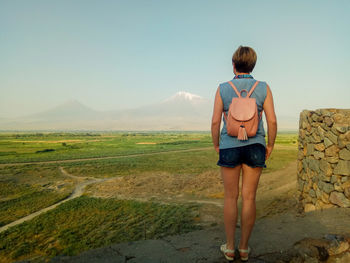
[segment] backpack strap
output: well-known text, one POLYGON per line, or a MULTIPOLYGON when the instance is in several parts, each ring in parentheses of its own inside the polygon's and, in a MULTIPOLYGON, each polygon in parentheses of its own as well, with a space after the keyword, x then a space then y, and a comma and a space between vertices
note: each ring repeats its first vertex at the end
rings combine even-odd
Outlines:
MULTIPOLYGON (((247 97, 251 97, 250 96, 253 92, 257 85, 258 85, 259 81, 256 81, 252 87, 247 95, 247 97)), ((228 82, 234 90, 235 92, 238 96, 238 97, 242 97, 241 96, 234 84, 233 85, 232 81, 228 81, 228 82)))
POLYGON ((253 92, 257 85, 258 85, 259 81, 256 81, 252 87, 247 95, 247 97, 251 97, 250 96, 253 92))
POLYGON ((241 96, 234 84, 230 81, 228 81, 228 82, 234 90, 235 92, 238 96, 238 97, 242 97, 241 96))

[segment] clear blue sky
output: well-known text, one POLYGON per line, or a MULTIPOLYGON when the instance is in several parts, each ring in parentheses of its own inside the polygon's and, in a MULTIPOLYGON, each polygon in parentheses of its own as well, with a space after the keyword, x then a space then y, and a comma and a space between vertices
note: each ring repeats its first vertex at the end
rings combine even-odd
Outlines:
POLYGON ((257 51, 258 59, 253 75, 257 79, 267 81, 272 90, 278 115, 298 116, 301 110, 327 107, 350 108, 350 0, 328 1, 203 1, 129 1, 79 0, 35 1, 0 0, 0 117, 34 113, 71 100, 75 99, 97 110, 107 110, 133 107, 158 102, 181 90, 193 93, 212 100, 218 84, 232 78, 231 55, 239 45, 249 45, 257 51))

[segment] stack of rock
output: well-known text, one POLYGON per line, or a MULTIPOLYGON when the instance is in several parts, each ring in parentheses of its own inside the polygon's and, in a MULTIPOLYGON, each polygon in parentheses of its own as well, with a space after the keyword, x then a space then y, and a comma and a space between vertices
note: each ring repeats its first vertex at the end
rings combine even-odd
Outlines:
POLYGON ((309 211, 327 208, 335 206, 342 207, 350 207, 350 109, 319 109, 314 111, 305 110, 301 112, 299 126, 298 155, 298 190, 300 194, 300 202, 305 211, 309 211))

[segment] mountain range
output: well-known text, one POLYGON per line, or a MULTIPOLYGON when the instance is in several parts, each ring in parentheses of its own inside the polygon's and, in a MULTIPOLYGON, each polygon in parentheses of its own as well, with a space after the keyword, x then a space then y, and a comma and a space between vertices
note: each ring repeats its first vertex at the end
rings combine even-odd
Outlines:
MULTIPOLYGON (((137 131, 144 130, 154 131, 158 130, 168 131, 172 130, 176 131, 187 130, 210 130, 211 117, 213 106, 211 101, 200 96, 183 91, 180 91, 171 97, 163 101, 151 105, 138 107, 133 109, 125 110, 97 111, 83 104, 76 100, 71 100, 45 111, 9 119, 5 118, 0 118, 0 130, 5 130, 9 131, 16 130, 48 130, 52 131, 57 130, 61 131, 86 130, 102 131, 133 130, 137 131)), ((297 119, 289 118, 282 118, 287 120, 284 128, 290 130, 297 130, 297 119)))

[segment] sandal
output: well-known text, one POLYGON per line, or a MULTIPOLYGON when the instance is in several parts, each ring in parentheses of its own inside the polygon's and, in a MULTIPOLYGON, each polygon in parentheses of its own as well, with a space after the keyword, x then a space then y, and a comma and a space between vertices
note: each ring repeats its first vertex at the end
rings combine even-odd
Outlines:
POLYGON ((251 253, 251 249, 248 245, 248 249, 238 249, 240 253, 245 253, 249 254, 246 256, 241 256, 240 254, 240 258, 242 262, 244 262, 248 261, 249 255, 250 251, 251 253))
POLYGON ((222 244, 224 245, 221 245, 220 249, 224 254, 225 258, 230 261, 233 261, 235 256, 235 254, 234 256, 235 250, 233 249, 227 249, 226 244, 222 244), (230 253, 234 255, 232 256, 230 256, 225 253, 230 253))

